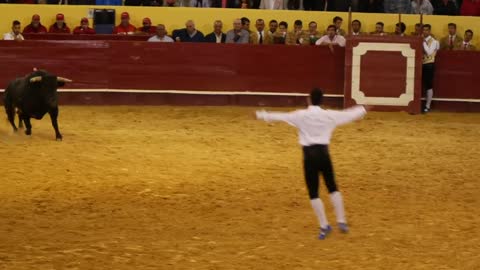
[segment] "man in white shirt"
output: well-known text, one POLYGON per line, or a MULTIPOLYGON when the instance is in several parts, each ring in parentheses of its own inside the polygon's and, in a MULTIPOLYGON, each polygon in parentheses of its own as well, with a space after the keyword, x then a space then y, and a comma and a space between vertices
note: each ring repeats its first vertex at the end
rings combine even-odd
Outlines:
POLYGON ((12 31, 3 35, 3 40, 13 40, 20 41, 24 40, 24 38, 20 32, 21 30, 21 24, 19 21, 15 20, 12 24, 12 31))
POLYGON ((336 33, 336 29, 337 29, 335 25, 330 25, 327 29, 327 34, 323 36, 318 40, 316 41, 315 45, 325 46, 329 46, 332 50, 333 49, 332 45, 337 45, 341 47, 345 47, 346 41, 344 37, 336 33))
POLYGON ((435 67, 434 66, 436 54, 440 47, 439 42, 431 36, 431 25, 426 23, 423 27, 423 36, 424 40, 423 45, 424 53, 423 58, 422 75, 422 79, 423 89, 426 94, 426 101, 425 105, 423 109, 423 113, 426 113, 430 111, 430 108, 433 97, 433 84, 435 67))
POLYGON ((313 89, 310 94, 309 105, 307 109, 286 113, 258 111, 256 113, 257 118, 268 122, 275 121, 283 121, 297 128, 299 133, 299 143, 303 146, 304 160, 304 173, 311 203, 320 225, 320 230, 319 239, 323 240, 332 230, 326 216, 323 203, 319 196, 319 172, 322 172, 334 208, 339 228, 344 233, 348 233, 348 227, 345 215, 342 196, 337 187, 335 181, 332 163, 329 154, 328 147, 333 132, 336 127, 354 121, 363 117, 366 113, 368 106, 357 106, 341 111, 337 111, 325 110, 320 107, 323 99, 323 92, 319 89, 313 89))
POLYGON ((160 24, 157 27, 156 31, 156 35, 153 36, 148 39, 148 42, 166 42, 164 43, 174 42, 174 41, 171 37, 167 36, 167 32, 165 26, 166 25, 160 24))

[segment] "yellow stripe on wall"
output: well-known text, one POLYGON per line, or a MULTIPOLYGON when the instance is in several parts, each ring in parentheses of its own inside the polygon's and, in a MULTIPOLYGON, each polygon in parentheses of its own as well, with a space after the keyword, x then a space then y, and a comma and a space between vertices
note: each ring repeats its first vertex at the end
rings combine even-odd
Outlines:
MULTIPOLYGON (((231 30, 233 19, 246 16, 251 20, 252 30, 256 19, 261 18, 267 22, 272 19, 279 21, 285 21, 289 24, 289 28, 293 28, 293 22, 298 19, 303 20, 305 30, 309 21, 316 21, 319 25, 319 30, 322 31, 331 23, 334 16, 341 16, 344 20, 344 29, 347 30, 348 13, 334 12, 271 10, 218 9, 212 8, 208 9, 200 8, 136 7, 114 6, 84 6, 34 5, 0 4, 0 29, 1 33, 9 32, 13 20, 19 20, 22 24, 22 28, 29 24, 33 14, 40 14, 42 23, 47 28, 54 23, 56 13, 64 13, 66 22, 71 29, 78 26, 82 17, 88 17, 89 10, 96 8, 112 8, 116 10, 117 24, 120 20, 120 14, 125 11, 130 12, 131 23, 138 27, 145 16, 152 19, 153 24, 165 23, 170 34, 173 29, 183 28, 186 21, 190 19, 194 20, 198 29, 205 34, 212 32, 213 21, 218 19, 224 21, 224 31, 231 30)), ((480 19, 476 17, 446 16, 424 16, 424 23, 432 24, 432 32, 437 37, 447 36, 447 23, 452 22, 457 24, 458 32, 462 37, 465 30, 470 29, 474 31, 474 43, 479 45, 480 27, 480 19)), ((398 21, 398 14, 385 14, 353 13, 352 19, 359 19, 362 23, 362 32, 373 32, 377 21, 385 22, 385 31, 394 32, 394 26, 398 21)), ((414 31, 414 24, 419 22, 420 15, 402 15, 402 20, 407 26, 406 34, 414 31)))

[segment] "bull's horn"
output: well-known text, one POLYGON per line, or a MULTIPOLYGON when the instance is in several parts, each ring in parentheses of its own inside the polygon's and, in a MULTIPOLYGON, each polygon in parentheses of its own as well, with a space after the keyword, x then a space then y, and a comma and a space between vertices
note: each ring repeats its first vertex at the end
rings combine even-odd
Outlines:
POLYGON ((72 80, 65 78, 61 77, 57 77, 57 81, 62 82, 68 82, 68 83, 72 82, 72 80))
POLYGON ((30 82, 34 83, 32 82, 38 82, 42 80, 42 77, 40 76, 34 76, 36 77, 32 77, 30 80, 30 82))

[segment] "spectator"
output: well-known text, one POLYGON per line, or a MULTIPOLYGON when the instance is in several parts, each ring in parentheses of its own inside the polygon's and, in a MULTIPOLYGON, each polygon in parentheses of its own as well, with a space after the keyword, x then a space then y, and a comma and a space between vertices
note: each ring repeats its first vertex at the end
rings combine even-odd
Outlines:
POLYGON ((462 16, 480 16, 480 0, 463 0, 460 13, 461 13, 462 16))
POLYGON ((12 24, 12 31, 3 35, 3 40, 8 40, 23 41, 24 39, 24 38, 20 32, 21 30, 21 24, 18 20, 14 20, 12 24))
POLYGON ((175 4, 177 4, 175 0, 165 0, 164 5, 169 7, 173 7, 177 5, 175 4))
POLYGON ((148 42, 156 42, 173 43, 174 41, 171 37, 167 36, 167 32, 165 26, 166 25, 160 24, 155 28, 156 30, 156 34, 148 39, 148 42))
POLYGON ((152 35, 156 33, 157 33, 156 27, 151 25, 153 24, 152 23, 150 18, 147 17, 143 19, 142 24, 144 26, 137 28, 137 33, 141 34, 145 34, 152 35))
POLYGON ((31 23, 24 28, 23 33, 47 33, 47 31, 46 27, 43 26, 40 21, 40 16, 36 14, 32 16, 32 20, 31 23))
POLYGON ((411 2, 412 8, 411 10, 413 14, 421 14, 432 15, 433 13, 433 7, 429 0, 414 0, 411 2))
POLYGON ((432 4, 434 9, 434 14, 437 15, 458 15, 458 9, 456 3, 452 0, 432 0, 432 4))
POLYGON ((211 4, 209 0, 191 0, 190 5, 192 7, 207 8, 211 7, 211 4))
POLYGON ((449 35, 445 37, 440 40, 440 49, 443 50, 451 50, 458 49, 462 46, 462 42, 463 42, 462 38, 457 35, 457 29, 456 24, 452 23, 448 23, 448 29, 449 35))
POLYGON ((129 13, 125 12, 121 13, 121 23, 113 29, 113 34, 127 35, 131 35, 135 34, 136 30, 136 27, 131 24, 130 25, 130 20, 129 13))
POLYGON ((273 37, 273 34, 277 32, 278 26, 278 22, 275 20, 271 20, 269 23, 269 31, 268 29, 267 33, 270 37, 272 41, 273 40, 272 35, 273 37))
POLYGON ((324 46, 329 46, 332 50, 332 45, 337 45, 341 47, 345 47, 346 43, 346 41, 344 37, 336 33, 336 29, 337 29, 335 25, 329 25, 327 29, 327 34, 323 36, 318 40, 316 41, 315 45, 324 46))
POLYGON ((405 36, 405 33, 406 27, 405 23, 401 22, 396 24, 394 35, 395 34, 397 36, 401 36, 401 37, 405 36))
POLYGON ((250 33, 242 27, 242 20, 240 19, 235 19, 233 23, 233 29, 227 32, 226 37, 226 43, 246 44, 250 42, 249 41, 250 33))
POLYGON ((309 27, 308 31, 303 38, 303 45, 315 45, 316 41, 320 39, 322 36, 320 32, 318 31, 317 30, 317 23, 313 21, 309 23, 309 27))
POLYGON ((473 31, 469 29, 465 31, 464 40, 460 49, 463 50, 472 50, 472 51, 476 50, 476 48, 472 43, 471 45, 471 41, 473 37, 473 31))
POLYGON ((74 29, 73 34, 94 34, 96 33, 94 29, 89 27, 89 22, 87 18, 82 18, 80 24, 80 26, 78 26, 74 29))
POLYGON ((255 34, 255 33, 250 30, 250 20, 248 18, 244 17, 242 17, 241 20, 242 28, 248 32, 249 34, 249 43, 253 44, 258 38, 255 34))
POLYGON ((384 23, 382 22, 377 22, 376 24, 375 31, 371 33, 373 35, 380 36, 384 36, 387 34, 384 31, 384 23))
POLYGON ((348 7, 350 6, 349 0, 327 0, 327 11, 348 11, 348 7))
POLYGON ((195 24, 192 20, 188 20, 185 25, 186 25, 186 28, 175 31, 174 36, 174 40, 178 42, 204 42, 204 37, 203 33, 199 31, 195 28, 195 24))
POLYGON ((333 23, 336 27, 336 33, 337 35, 346 36, 346 32, 342 29, 341 28, 342 22, 343 24, 343 19, 341 17, 337 16, 333 19, 333 23))
POLYGON ((265 30, 265 23, 263 19, 257 19, 256 24, 256 32, 254 33, 256 38, 254 41, 254 43, 259 44, 270 44, 272 43, 271 36, 265 30))
POLYGON ((285 2, 284 0, 261 0, 259 9, 262 9, 279 10, 286 9, 285 2))
POLYGON ((326 1, 324 0, 303 0, 303 2, 304 10, 311 11, 320 11, 325 9, 325 5, 326 1))
POLYGON ((434 66, 436 54, 439 48, 439 44, 431 35, 431 25, 427 24, 423 26, 423 36, 424 40, 423 45, 424 52, 423 56, 422 79, 423 89, 426 94, 426 102, 422 112, 426 113, 430 111, 431 104, 433 96, 433 92, 434 66))
POLYGON ((412 4, 411 5, 411 0, 384 0, 384 12, 387 13, 396 13, 396 14, 400 13, 404 14, 408 14, 410 13, 412 4))
POLYGON ((352 23, 352 35, 354 36, 363 35, 366 33, 362 32, 361 31, 361 22, 358 20, 353 20, 352 23))
POLYGON ((421 23, 417 23, 416 25, 415 23, 415 31, 413 32, 411 32, 411 36, 417 36, 419 37, 423 35, 423 25, 421 23))
MULTIPOLYGON (((382 13, 385 11, 384 6, 383 0, 369 0, 368 4, 368 8, 367 11, 371 13, 382 13)), ((364 1, 366 2, 368 0, 361 0, 359 1, 364 1)))
POLYGON ((60 13, 56 15, 56 21, 49 29, 49 33, 70 33, 71 31, 64 21, 64 15, 60 13))
POLYGON ((211 43, 225 43, 226 41, 226 34, 222 32, 223 25, 222 21, 218 20, 215 20, 213 28, 214 28, 213 32, 205 36, 205 41, 211 43))
POLYGON ((303 25, 303 24, 301 20, 296 20, 294 23, 294 30, 291 32, 287 34, 286 43, 288 45, 301 45, 303 42, 303 37, 305 34, 303 30, 302 31, 303 25))
POLYGON ((286 37, 288 30, 288 23, 287 23, 284 21, 283 21, 279 23, 279 30, 275 33, 273 35, 273 43, 276 44, 285 44, 286 42, 286 37))
POLYGON ((300 7, 300 0, 288 0, 287 3, 287 9, 292 10, 298 10, 300 7))

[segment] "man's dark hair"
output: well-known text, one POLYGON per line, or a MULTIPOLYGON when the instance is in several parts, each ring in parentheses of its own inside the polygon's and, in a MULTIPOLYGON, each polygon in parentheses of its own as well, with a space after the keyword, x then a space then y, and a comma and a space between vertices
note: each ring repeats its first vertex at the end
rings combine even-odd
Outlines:
POLYGON ((354 20, 353 19, 352 24, 356 22, 361 26, 361 22, 358 20, 354 20))
POLYGON ((312 24, 316 24, 316 25, 318 24, 314 21, 311 21, 309 24, 310 27, 312 24))
POLYGON ((294 25, 301 26, 303 25, 302 21, 300 20, 296 20, 294 23, 294 25))
POLYGON ((312 105, 317 105, 317 106, 322 104, 323 100, 323 94, 322 90, 318 88, 314 88, 310 93, 310 100, 312 105))
POLYGON ((336 26, 334 25, 329 25, 327 28, 328 31, 330 28, 334 28, 332 29, 336 30, 336 26))
POLYGON ((338 16, 334 17, 333 22, 334 23, 336 23, 338 20, 343 21, 343 19, 341 17, 338 16))
POLYGON ((469 29, 465 31, 465 34, 470 33, 472 35, 473 35, 473 31, 469 29))
POLYGON ((427 29, 431 30, 431 25, 430 24, 427 24, 423 25, 423 28, 429 28, 427 29))
POLYGON ((248 18, 244 17, 242 17, 241 20, 241 24, 244 25, 247 23, 250 23, 250 20, 248 18))
POLYGON ((417 23, 416 22, 415 27, 422 27, 422 23, 417 23))
POLYGON ((382 22, 377 22, 376 25, 382 25, 380 26, 384 27, 384 23, 382 22))
POLYGON ((406 27, 405 23, 401 22, 399 23, 397 23, 396 26, 400 27, 401 33, 404 33, 406 29, 406 27))
POLYGON ((12 24, 14 26, 16 26, 21 24, 18 20, 14 20, 12 24))
POLYGON ((282 25, 286 28, 288 28, 288 23, 284 21, 283 21, 279 23, 279 26, 283 26, 282 25))
POLYGON ((277 23, 278 24, 277 20, 273 19, 274 20, 271 20, 270 19, 269 24, 273 23, 277 23))
POLYGON ((457 26, 455 23, 450 23, 449 22, 448 27, 454 27, 456 30, 457 26))

